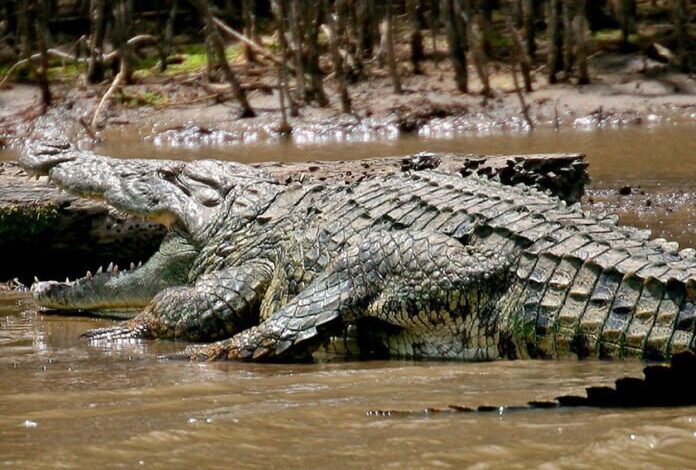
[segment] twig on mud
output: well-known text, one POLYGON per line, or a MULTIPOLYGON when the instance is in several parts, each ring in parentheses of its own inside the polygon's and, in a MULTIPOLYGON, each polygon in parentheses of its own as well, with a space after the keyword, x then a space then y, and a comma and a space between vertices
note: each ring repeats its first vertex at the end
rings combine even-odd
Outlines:
POLYGON ((111 96, 120 86, 124 78, 124 74, 120 70, 112 82, 112 83, 100 101, 94 113, 90 126, 93 132, 96 132, 97 126, 98 121, 103 108, 108 100, 111 96))
MULTIPOLYGON (((256 81, 252 82, 242 82, 242 88, 246 91, 252 91, 259 90, 270 94, 275 89, 279 88, 277 84, 268 84, 261 81, 256 81)), ((200 85, 204 90, 212 94, 224 94, 229 92, 229 86, 220 84, 202 82, 200 85)))

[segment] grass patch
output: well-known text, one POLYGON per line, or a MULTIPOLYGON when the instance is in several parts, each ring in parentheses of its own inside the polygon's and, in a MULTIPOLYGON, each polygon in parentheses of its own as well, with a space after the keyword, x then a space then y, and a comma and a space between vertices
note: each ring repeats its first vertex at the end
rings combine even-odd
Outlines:
MULTIPOLYGON (((59 59, 53 58, 49 58, 49 66, 47 70, 47 76, 49 81, 56 81, 73 80, 81 74, 83 74, 86 68, 86 64, 77 64, 71 61, 64 62, 59 59)), ((26 65, 15 70, 10 81, 25 83, 37 83, 34 75, 30 73, 30 68, 26 65)), ((14 63, 0 64, 0 79, 7 75, 14 63)), ((35 67, 38 67, 38 63, 35 63, 35 67)))
MULTIPOLYGON (((617 43, 621 41, 622 34, 620 29, 608 29, 604 30, 600 30, 593 33, 592 34, 593 39, 599 43, 617 43)), ((640 37, 637 33, 629 34, 628 39, 629 43, 635 43, 639 42, 640 37)))
POLYGON ((64 65, 51 65, 50 63, 47 72, 48 81, 72 80, 77 78, 84 73, 86 69, 86 65, 84 64, 67 63, 64 65))
POLYGON ((28 206, 11 206, 3 208, 0 212, 0 236, 5 241, 21 240, 27 237, 37 236, 48 233, 53 229, 58 216, 58 209, 54 205, 42 206, 26 205, 28 206))
MULTIPOLYGON (((170 64, 167 68, 165 75, 173 76, 201 72, 207 68, 207 54, 204 44, 183 45, 174 56, 179 59, 178 63, 170 64)), ((76 64, 70 61, 63 61, 51 57, 49 61, 48 77, 49 81, 63 81, 74 80, 83 74, 86 69, 86 64, 76 64)), ((137 58, 134 63, 134 75, 138 78, 145 78, 159 75, 159 56, 149 56, 142 58, 137 58)), ((23 67, 15 72, 11 80, 15 82, 36 83, 35 79, 27 67, 23 67)), ((226 48, 225 53, 228 62, 236 62, 243 53, 242 44, 235 44, 226 48)), ((0 78, 5 76, 14 63, 2 63, 0 67, 0 78)), ((151 102, 154 97, 146 97, 144 101, 151 102)), ((143 101, 139 99, 135 101, 143 101)))
POLYGON ((170 64, 167 68, 166 74, 173 75, 198 72, 205 69, 207 62, 207 53, 204 45, 200 44, 196 44, 192 45, 184 46, 178 55, 184 59, 179 63, 170 64))
POLYGON ((508 49, 512 47, 512 39, 506 35, 503 35, 502 32, 491 28, 487 35, 487 38, 490 43, 492 48, 497 49, 508 49))
POLYGON ((155 91, 147 90, 141 92, 125 89, 127 90, 122 90, 119 94, 119 99, 126 107, 135 108, 145 106, 151 106, 153 107, 166 104, 167 98, 163 95, 155 91))
MULTIPOLYGON (((168 64, 165 74, 172 76, 200 72, 206 69, 207 65, 207 54, 204 44, 193 44, 181 47, 178 53, 173 55, 181 60, 177 63, 168 64)), ((159 58, 150 58, 140 62, 136 68, 138 76, 145 77, 159 74, 158 65, 159 58)), ((236 44, 226 48, 225 53, 228 62, 235 62, 241 55, 243 50, 241 45, 236 44)))

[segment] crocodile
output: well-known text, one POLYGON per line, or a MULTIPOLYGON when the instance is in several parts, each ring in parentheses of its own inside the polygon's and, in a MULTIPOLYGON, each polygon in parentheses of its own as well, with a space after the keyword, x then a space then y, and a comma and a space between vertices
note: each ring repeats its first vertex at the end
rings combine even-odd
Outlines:
POLYGON ((36 282, 32 287, 33 297, 44 307, 65 310, 128 308, 142 310, 131 319, 113 327, 89 331, 84 335, 92 341, 158 338, 188 341, 184 356, 198 360, 224 359, 281 361, 307 359, 319 351, 342 354, 487 360, 500 358, 593 357, 609 358, 632 356, 662 360, 680 352, 696 350, 696 252, 658 238, 651 240, 649 232, 617 225, 616 217, 587 214, 582 208, 524 184, 509 185, 474 175, 464 177, 424 168, 342 184, 301 183, 281 184, 263 170, 233 162, 199 161, 121 160, 78 150, 65 143, 36 143, 25 146, 19 162, 30 174, 47 175, 59 187, 75 195, 103 200, 118 210, 167 225, 169 232, 158 251, 143 265, 123 271, 115 267, 69 282, 36 282))

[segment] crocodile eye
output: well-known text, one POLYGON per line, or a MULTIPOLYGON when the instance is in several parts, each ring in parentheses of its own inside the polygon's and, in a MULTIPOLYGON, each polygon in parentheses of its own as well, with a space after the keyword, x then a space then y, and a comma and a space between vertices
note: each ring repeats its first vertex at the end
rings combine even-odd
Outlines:
POLYGON ((204 205, 210 207, 216 206, 220 204, 222 200, 221 196, 214 190, 210 188, 198 188, 195 195, 199 202, 204 205))
POLYGON ((180 172, 180 168, 175 168, 168 166, 163 166, 158 169, 159 176, 165 180, 170 181, 175 178, 180 172))

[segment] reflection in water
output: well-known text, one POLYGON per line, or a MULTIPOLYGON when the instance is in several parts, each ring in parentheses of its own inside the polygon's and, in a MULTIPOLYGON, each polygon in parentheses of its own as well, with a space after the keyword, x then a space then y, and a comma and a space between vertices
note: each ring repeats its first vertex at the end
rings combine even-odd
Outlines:
POLYGON ((431 406, 498 404, 514 405, 581 391, 585 385, 607 383, 624 374, 638 375, 643 365, 638 362, 558 361, 507 361, 481 363, 386 361, 277 365, 225 363, 205 364, 158 360, 156 356, 180 350, 184 346, 166 342, 143 342, 132 347, 98 347, 77 338, 85 329, 108 325, 108 321, 20 313, 30 305, 24 296, 6 295, 0 299, 0 436, 0 461, 12 468, 92 467, 106 463, 130 467, 142 464, 159 468, 183 467, 286 468, 364 467, 370 465, 407 468, 468 465, 523 468, 542 465, 571 468, 622 465, 691 466, 696 442, 696 410, 692 408, 629 410, 539 410, 499 416, 488 414, 442 415, 393 418, 367 417, 366 412, 373 409, 418 409, 431 406))

